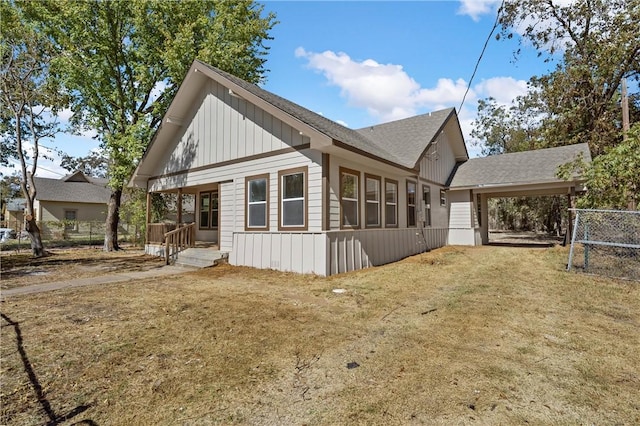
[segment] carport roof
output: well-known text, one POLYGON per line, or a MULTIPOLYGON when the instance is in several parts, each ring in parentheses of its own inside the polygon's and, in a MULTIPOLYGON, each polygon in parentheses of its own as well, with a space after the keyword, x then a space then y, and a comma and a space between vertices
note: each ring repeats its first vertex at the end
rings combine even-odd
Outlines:
MULTIPOLYGON (((557 176, 558 167, 574 160, 581 156, 584 161, 592 161, 588 144, 583 143, 552 148, 504 154, 472 159, 458 165, 452 174, 448 186, 452 189, 463 189, 501 187, 513 185, 525 185, 545 183, 565 182, 557 176)), ((574 180, 579 180, 579 176, 574 176, 574 180)))

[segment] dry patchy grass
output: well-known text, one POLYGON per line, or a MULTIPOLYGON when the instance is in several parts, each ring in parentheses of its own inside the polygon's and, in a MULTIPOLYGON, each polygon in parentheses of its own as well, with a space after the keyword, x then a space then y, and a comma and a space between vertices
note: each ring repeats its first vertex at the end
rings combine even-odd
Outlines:
POLYGON ((161 258, 144 254, 144 251, 138 248, 125 248, 116 252, 105 252, 100 248, 79 248, 55 248, 47 250, 47 256, 39 258, 34 258, 29 251, 15 252, 4 251, 0 253, 0 289, 4 290, 24 286, 77 278, 87 278, 106 274, 112 272, 127 272, 147 270, 153 268, 161 267, 164 263, 161 258))
POLYGON ((166 278, 75 289, 10 299, 2 304, 2 424, 42 424, 61 417, 69 423, 106 424, 511 424, 640 424, 640 403, 637 392, 640 387, 640 291, 638 284, 563 272, 568 252, 562 248, 534 249, 493 247, 471 248, 447 247, 382 267, 325 278, 223 266, 166 278), (347 293, 335 294, 333 288, 345 288, 347 293))

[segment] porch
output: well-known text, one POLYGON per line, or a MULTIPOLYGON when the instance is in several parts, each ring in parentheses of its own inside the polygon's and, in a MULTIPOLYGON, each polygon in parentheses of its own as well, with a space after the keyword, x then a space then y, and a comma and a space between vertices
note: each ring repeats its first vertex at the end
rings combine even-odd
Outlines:
POLYGON ((148 192, 147 197, 146 215, 147 221, 145 240, 145 253, 165 258, 166 264, 183 264, 200 267, 213 266, 220 258, 226 258, 227 254, 219 250, 219 245, 218 184, 211 184, 180 188, 159 192, 148 192))
POLYGON ((220 251, 217 243, 209 241, 198 241, 195 237, 195 223, 151 223, 147 225, 147 242, 145 245, 145 253, 147 254, 164 258, 167 265, 172 264, 197 267, 205 267, 214 266, 219 261, 228 257, 228 253, 220 251))

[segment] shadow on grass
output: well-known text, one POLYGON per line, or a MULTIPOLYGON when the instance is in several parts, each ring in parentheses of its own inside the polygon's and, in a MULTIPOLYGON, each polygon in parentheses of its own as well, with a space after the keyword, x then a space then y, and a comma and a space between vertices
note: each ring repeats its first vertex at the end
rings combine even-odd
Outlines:
POLYGON ((548 248, 553 247, 557 244, 553 243, 536 243, 532 242, 528 243, 522 242, 524 243, 506 242, 492 241, 487 244, 489 246, 503 247, 524 248, 548 248))
MULTIPOLYGON (((0 313, 0 315, 8 324, 14 328, 16 339, 17 349, 20 355, 25 371, 28 376, 39 403, 49 419, 46 425, 57 425, 65 421, 69 420, 90 408, 90 405, 81 405, 63 415, 56 415, 50 403, 45 396, 41 385, 30 362, 23 345, 23 339, 19 323, 12 320, 5 314, 0 313)), ((77 424, 97 425, 93 420, 83 420, 77 424)))

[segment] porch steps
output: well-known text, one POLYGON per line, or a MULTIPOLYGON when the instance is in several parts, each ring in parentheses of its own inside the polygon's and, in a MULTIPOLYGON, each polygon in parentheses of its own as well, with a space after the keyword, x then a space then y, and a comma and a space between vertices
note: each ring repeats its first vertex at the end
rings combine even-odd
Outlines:
POLYGON ((228 253, 208 248, 189 248, 177 254, 175 264, 181 266, 188 266, 202 268, 214 266, 224 259, 228 258, 228 253))

